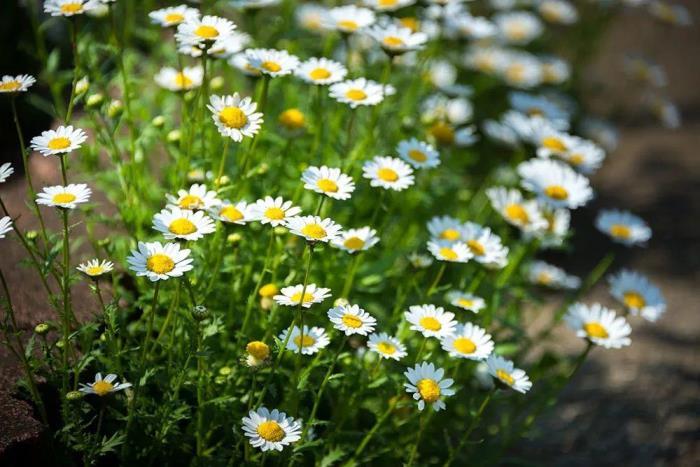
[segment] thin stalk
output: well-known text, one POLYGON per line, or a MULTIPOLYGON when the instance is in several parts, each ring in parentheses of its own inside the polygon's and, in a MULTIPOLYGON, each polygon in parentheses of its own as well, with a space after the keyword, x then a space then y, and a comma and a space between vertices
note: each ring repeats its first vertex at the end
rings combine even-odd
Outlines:
POLYGON ((131 107, 131 101, 129 83, 124 62, 124 45, 117 32, 116 19, 113 10, 113 3, 109 3, 108 8, 111 24, 113 38, 118 49, 117 56, 117 63, 122 80, 124 89, 123 95, 124 99, 125 109, 129 131, 130 153, 133 159, 135 152, 135 129, 133 115, 131 107))
POLYGON ((382 425, 393 411, 397 402, 400 398, 393 398, 389 404, 386 411, 378 418, 374 425, 362 440, 358 446, 349 462, 344 465, 356 465, 356 460, 362 453, 371 439, 372 439, 376 432, 382 425))
POLYGON ((447 263, 443 261, 432 283, 428 289, 425 296, 429 297, 433 294, 443 276, 446 269, 447 263))
POLYGON ((345 281, 340 297, 348 298, 350 291, 351 291, 356 273, 359 267, 360 262, 361 252, 354 253, 354 256, 350 269, 345 281))
POLYGON ((467 429, 462 436, 456 448, 450 451, 450 454, 443 467, 449 467, 454 460, 456 453, 462 451, 462 449, 481 418, 485 409, 491 400, 496 389, 491 389, 487 394, 482 401, 477 412, 472 419, 467 429))
POLYGON ((274 227, 270 229, 270 237, 262 271, 261 272, 253 292, 248 299, 243 322, 241 329, 241 334, 244 336, 246 331, 253 305, 256 299, 263 282, 266 271, 269 269, 269 262, 271 259, 275 236, 274 227))
POLYGON ((143 369, 146 360, 149 338, 153 331, 153 327, 155 315, 157 310, 158 298, 160 287, 160 281, 156 281, 154 288, 152 303, 150 313, 148 320, 146 332, 143 340, 140 359, 139 368, 143 369))
POLYGON ((71 36, 71 44, 73 56, 73 66, 74 64, 73 77, 71 87, 71 91, 67 110, 64 121, 66 124, 70 123, 73 111, 75 100, 75 92, 78 79, 79 67, 79 54, 77 49, 78 27, 78 19, 77 17, 73 20, 69 19, 68 23, 71 36))
POLYGON ((62 318, 63 326, 63 348, 62 365, 63 369, 62 384, 63 394, 67 394, 68 382, 68 372, 69 368, 68 357, 70 346, 69 338, 70 334, 70 315, 71 311, 70 298, 70 261, 69 240, 68 209, 61 209, 62 213, 63 227, 63 273, 62 278, 63 300, 63 314, 62 318))
POLYGON ((417 433, 415 442, 413 446, 410 454, 409 459, 406 465, 408 467, 412 467, 415 459, 422 436, 425 429, 429 422, 433 412, 432 411, 426 416, 421 416, 420 421, 420 425, 418 433, 417 433))
POLYGON ((221 179, 223 175, 231 139, 226 136, 224 143, 223 150, 220 158, 219 167, 217 172, 217 176, 215 180, 215 186, 218 188, 221 184, 221 179))

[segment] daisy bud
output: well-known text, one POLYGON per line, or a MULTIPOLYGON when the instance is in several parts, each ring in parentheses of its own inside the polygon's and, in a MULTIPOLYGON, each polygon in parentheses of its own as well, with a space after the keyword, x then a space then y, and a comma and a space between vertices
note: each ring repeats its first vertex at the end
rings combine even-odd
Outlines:
POLYGON ((226 383, 227 379, 226 377, 220 376, 216 376, 214 380, 215 384, 220 385, 222 385, 226 383))
POLYGON ((188 172, 187 177, 188 181, 191 182, 195 183, 199 182, 200 183, 205 181, 205 172, 201 169, 193 169, 188 172))
POLYGON ((161 128, 164 126, 165 122, 165 117, 161 115, 158 115, 152 119, 152 125, 157 128, 161 128))
POLYGON ((262 297, 260 301, 260 305, 261 309, 266 310, 270 310, 274 304, 274 300, 272 298, 266 297, 262 297))
POLYGON ((114 119, 120 116, 123 111, 123 103, 117 99, 113 99, 110 103, 107 109, 107 113, 108 117, 114 119))
POLYGON ((87 92, 90 83, 88 77, 86 76, 81 79, 76 83, 75 92, 76 96, 79 96, 87 92))
POLYGON ((227 242, 233 245, 234 245, 240 242, 242 238, 242 236, 238 233, 234 233, 227 236, 227 242))
POLYGON ((107 237, 99 240, 98 241, 98 246, 103 248, 109 245, 111 242, 110 238, 107 237))
POLYGON ((207 308, 202 305, 198 305, 192 308, 192 316, 194 320, 198 321, 202 321, 208 318, 209 316, 209 312, 207 308))
POLYGON ((228 176, 224 175, 221 176, 221 177, 214 181, 216 185, 217 186, 221 186, 230 183, 230 179, 228 176))
POLYGON ((262 175, 268 172, 269 168, 269 165, 266 163, 264 162, 260 164, 257 170, 258 175, 262 175))
POLYGON ((168 133, 166 138, 169 143, 175 143, 179 142, 181 137, 181 133, 180 130, 173 130, 169 132, 168 133))
POLYGON ((341 306, 345 306, 349 304, 349 301, 345 298, 339 297, 341 298, 337 298, 334 302, 334 306, 336 307, 341 306))
POLYGON ((216 76, 211 79, 209 84, 212 91, 216 91, 222 88, 224 84, 224 78, 220 76, 216 76))
POLYGON ((184 98, 186 102, 190 102, 194 100, 197 94, 196 93, 192 91, 189 91, 184 94, 184 98))
POLYGON ((280 236, 286 234, 288 230, 284 227, 282 226, 278 226, 274 228, 274 231, 275 235, 279 235, 280 236))
POLYGON ((226 366, 219 369, 219 375, 224 376, 224 377, 228 376, 232 373, 232 369, 233 368, 226 366))
POLYGON ((291 108, 282 112, 279 116, 279 123, 286 129, 292 131, 300 129, 305 126, 305 116, 299 109, 295 108, 291 108))
POLYGON ((34 329, 35 333, 39 334, 40 335, 44 335, 48 333, 50 329, 50 328, 49 324, 45 323, 41 323, 37 325, 36 325, 34 329))
POLYGON ((28 241, 35 241, 38 236, 38 232, 35 230, 30 230, 26 232, 25 236, 28 241))
POLYGON ((84 393, 80 391, 71 391, 66 394, 66 399, 70 401, 80 400, 84 397, 84 393))
POLYGON ((260 288, 259 293, 261 297, 273 297, 273 296, 278 294, 279 292, 279 288, 273 283, 269 283, 264 285, 260 288))
POLYGON ((103 102, 104 101, 104 97, 101 93, 95 93, 97 94, 92 94, 86 98, 86 106, 91 108, 100 106, 103 102))
POLYGON ((264 360, 268 358, 270 353, 270 349, 268 345, 261 341, 252 341, 247 344, 246 349, 248 354, 259 360, 264 360))
POLYGON ((64 347, 64 340, 60 339, 58 340, 57 340, 55 344, 56 348, 61 349, 64 347))

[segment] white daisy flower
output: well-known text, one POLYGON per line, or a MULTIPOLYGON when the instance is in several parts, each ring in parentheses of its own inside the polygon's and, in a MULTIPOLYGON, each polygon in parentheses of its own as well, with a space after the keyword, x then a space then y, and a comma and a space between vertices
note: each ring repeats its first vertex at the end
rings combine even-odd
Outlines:
MULTIPOLYGON (((330 340, 324 329, 319 327, 310 327, 303 325, 303 334, 297 326, 293 326, 286 348, 290 349, 293 353, 297 353, 301 347, 301 354, 306 355, 312 355, 318 352, 329 344, 330 340)), ((287 335, 290 329, 285 329, 277 338, 283 342, 287 341, 287 335)))
POLYGON ((486 18, 473 16, 466 12, 457 15, 445 17, 445 26, 448 36, 456 38, 462 38, 476 40, 482 40, 492 38, 498 34, 498 29, 496 25, 486 18))
POLYGON ((456 242, 463 240, 462 233, 462 222, 457 219, 450 216, 437 216, 430 219, 430 220, 427 224, 427 228, 432 238, 443 241, 452 242, 456 242))
POLYGON ((43 131, 40 136, 32 137, 31 144, 31 148, 45 156, 66 154, 80 148, 82 144, 87 140, 87 135, 82 129, 71 126, 60 126, 55 130, 51 130, 43 131))
POLYGON ((416 169, 423 168, 433 168, 440 165, 440 159, 439 152, 431 145, 425 142, 417 140, 416 138, 412 138, 409 140, 401 140, 396 148, 400 158, 407 162, 416 169))
POLYGON ((236 53, 231 56, 228 60, 229 64, 240 71, 244 74, 248 76, 255 77, 259 77, 263 74, 259 70, 253 67, 249 62, 247 57, 245 53, 236 53))
POLYGON ((346 34, 351 34, 374 23, 376 19, 374 12, 366 8, 358 7, 354 5, 347 5, 328 9, 321 21, 324 28, 331 30, 336 30, 346 34))
POLYGON ((551 121, 563 121, 567 126, 571 117, 570 113, 564 109, 545 95, 537 95, 519 91, 515 91, 508 94, 510 106, 516 111, 531 117, 541 117, 551 121))
POLYGON ((397 55, 422 49, 429 38, 424 32, 413 32, 411 29, 393 24, 383 25, 378 24, 367 29, 366 34, 376 40, 384 51, 390 55, 397 55))
POLYGON ((318 287, 313 282, 304 288, 303 284, 285 287, 280 290, 280 294, 272 296, 273 298, 279 305, 288 306, 298 306, 302 298, 302 290, 304 294, 302 307, 309 308, 314 304, 323 302, 327 298, 331 296, 330 289, 318 287))
POLYGON ((505 359, 493 353, 486 360, 489 374, 499 382, 507 386, 516 391, 524 394, 531 389, 532 384, 525 372, 521 369, 515 368, 513 362, 505 359))
POLYGON ((164 238, 168 240, 176 239, 190 241, 195 241, 201 239, 205 235, 215 231, 215 225, 211 218, 206 215, 204 211, 194 211, 177 207, 162 209, 159 213, 154 215, 152 223, 152 227, 163 234, 164 238))
POLYGON ((536 141, 533 141, 538 145, 537 154, 539 157, 546 158, 553 156, 560 157, 564 157, 576 142, 573 136, 553 128, 545 128, 542 129, 540 134, 536 135, 536 141))
POLYGON ((446 299, 450 302, 451 305, 471 312, 477 313, 486 306, 484 299, 473 294, 456 291, 451 291, 446 295, 446 299))
POLYGON ((491 354, 494 348, 494 343, 491 336, 483 329, 471 323, 467 323, 458 325, 454 334, 441 338, 441 345, 443 349, 448 352, 451 357, 471 359, 472 360, 484 360, 491 354))
POLYGON ((231 6, 237 9, 242 10, 254 10, 272 7, 277 5, 281 3, 281 0, 231 0, 230 2, 231 6))
POLYGON ((391 359, 398 361, 407 355, 406 347, 396 337, 390 336, 386 333, 382 332, 383 333, 374 333, 369 336, 367 344, 369 350, 379 354, 380 358, 391 359))
POLYGON ((241 98, 237 92, 232 95, 220 96, 215 95, 210 97, 210 103, 207 107, 212 113, 212 117, 220 134, 229 137, 237 142, 241 142, 244 137, 252 137, 257 134, 263 122, 263 114, 256 111, 257 103, 253 102, 250 97, 241 98))
POLYGON ((273 198, 267 195, 265 198, 257 201, 250 207, 252 216, 263 224, 270 224, 273 228, 282 225, 289 219, 296 216, 301 212, 301 208, 294 206, 291 201, 286 201, 281 197, 273 198))
POLYGON ((588 179, 564 164, 550 160, 534 159, 522 163, 517 167, 518 173, 522 178, 521 184, 524 188, 536 194, 541 201, 554 208, 564 208, 575 209, 584 205, 593 198, 593 193, 588 179))
POLYGON ((522 52, 511 52, 505 55, 497 72, 505 81, 509 85, 520 88, 531 88, 540 84, 543 79, 542 72, 543 72, 540 60, 528 53, 522 52))
POLYGON ((302 429, 302 421, 291 417, 287 417, 286 412, 281 412, 275 409, 270 412, 266 407, 261 407, 256 410, 250 410, 248 416, 242 419, 243 432, 250 440, 250 444, 254 447, 259 448, 264 452, 271 450, 282 451, 284 447, 300 440, 302 429))
POLYGON ((91 189, 85 184, 70 184, 66 186, 57 185, 43 188, 41 193, 38 193, 36 202, 39 204, 67 209, 75 209, 78 204, 88 202, 91 194, 91 189))
POLYGON ((198 87, 202 84, 203 74, 203 69, 200 65, 193 67, 184 67, 181 71, 171 67, 164 67, 155 75, 154 80, 161 87, 173 91, 187 91, 198 87))
POLYGON ((473 104, 465 97, 450 98, 441 94, 433 94, 424 100, 421 105, 421 118, 424 122, 428 123, 436 121, 450 123, 456 125, 461 125, 467 123, 473 116, 473 104))
POLYGON ((414 4, 417 0, 363 0, 363 5, 377 11, 381 12, 394 11, 414 4))
POLYGON ((486 135, 489 138, 504 145, 512 147, 517 147, 519 144, 518 134, 510 127, 498 121, 492 120, 485 120, 482 125, 482 130, 486 135))
POLYGON ((414 184, 414 180, 413 169, 407 164, 400 159, 384 156, 375 156, 372 160, 366 161, 363 165, 363 177, 370 180, 370 185, 374 187, 380 187, 386 189, 391 189, 397 191, 401 191, 409 187, 414 184))
POLYGON ((527 233, 525 237, 535 237, 539 239, 540 243, 540 247, 545 248, 560 247, 569 234, 571 214, 569 210, 565 208, 556 209, 552 210, 545 207, 541 207, 541 212, 547 223, 546 227, 541 230, 527 233))
POLYGON ((543 83, 557 85, 568 81, 571 75, 571 66, 562 58, 554 56, 544 56, 540 55, 539 59, 541 67, 541 78, 543 83))
POLYGON ((344 332, 346 336, 357 334, 365 336, 373 332, 376 325, 376 319, 357 305, 351 305, 341 305, 330 309, 327 313, 329 320, 333 323, 334 328, 344 332))
POLYGON ((497 47, 489 46, 485 47, 480 45, 468 49, 463 58, 463 62, 466 67, 472 69, 488 74, 494 74, 503 67, 504 63, 507 59, 507 55, 503 49, 497 47))
POLYGON ((217 192, 208 189, 204 184, 194 184, 187 190, 182 189, 178 191, 177 196, 168 194, 166 197, 168 203, 166 208, 177 207, 182 209, 195 210, 208 210, 215 206, 219 206, 221 202, 217 197, 217 192))
POLYGON ((414 268, 420 269, 424 269, 430 267, 434 261, 433 257, 429 255, 416 252, 413 252, 408 255, 408 259, 411 264, 414 268))
POLYGON ((590 174, 596 171, 602 164, 606 155, 604 150, 599 146, 591 141, 585 140, 574 136, 573 144, 566 153, 559 156, 562 160, 568 163, 576 170, 584 174, 590 174))
POLYGON ((13 229, 12 220, 9 216, 5 216, 1 218, 0 219, 0 239, 1 239, 5 238, 5 235, 13 229))
POLYGON ((0 93, 8 93, 25 92, 37 81, 33 76, 24 74, 26 75, 20 75, 14 76, 4 75, 0 81, 0 93))
POLYGON ((562 269, 543 261, 533 261, 527 269, 527 277, 529 282, 542 286, 558 289, 575 289, 579 287, 581 283, 580 279, 575 276, 569 275, 562 269))
POLYGON ((44 12, 49 14, 52 16, 58 16, 71 17, 71 16, 83 14, 100 6, 100 2, 96 0, 46 0, 44 3, 44 12))
MULTIPOLYGON (((230 58, 234 55, 239 53, 244 50, 251 41, 251 36, 242 32, 234 31, 222 39, 215 41, 206 53, 211 56, 218 58, 230 58)), ((196 57, 201 56, 202 50, 196 47, 191 47, 189 55, 196 57)), ((255 71, 259 74, 259 69, 255 71)))
POLYGON ((324 20, 328 10, 322 5, 314 3, 304 3, 295 8, 295 19, 297 24, 303 29, 314 32, 321 32, 324 28, 324 20))
POLYGON ((570 2, 562 0, 544 0, 537 6, 540 14, 545 20, 551 23, 566 24, 572 24, 576 22, 578 18, 578 14, 576 8, 570 2))
POLYGON ((580 303, 575 303, 569 307, 564 318, 566 322, 576 333, 578 337, 584 338, 595 344, 610 349, 618 349, 630 345, 632 340, 628 337, 631 333, 631 328, 624 317, 616 315, 614 311, 606 308, 596 302, 590 306, 580 303))
POLYGON ((503 187, 493 187, 486 190, 486 193, 494 210, 498 212, 508 223, 518 228, 527 233, 537 232, 547 228, 547 222, 544 217, 538 204, 536 201, 523 199, 521 192, 515 189, 510 189, 503 187))
POLYGON ((678 3, 674 4, 667 1, 654 0, 648 4, 648 10, 653 16, 662 21, 677 26, 689 26, 693 24, 693 18, 686 6, 678 3))
POLYGON ((103 275, 110 273, 113 269, 114 265, 111 261, 95 259, 91 259, 85 263, 81 263, 76 269, 91 278, 97 278, 103 275))
POLYGON ((357 229, 349 229, 341 232, 339 236, 331 242, 333 246, 351 253, 368 250, 379 242, 376 230, 368 226, 357 229))
POLYGON ((80 391, 86 394, 94 394, 102 397, 114 392, 126 389, 132 386, 131 383, 125 382, 120 383, 116 382, 117 376, 116 374, 109 374, 103 378, 101 373, 97 373, 94 378, 94 382, 86 384, 82 383, 80 385, 80 391))
POLYGON ((145 276, 151 281, 166 280, 172 277, 180 277, 186 272, 193 269, 192 260, 189 249, 181 249, 180 244, 176 243, 170 243, 162 244, 159 242, 138 242, 137 250, 132 250, 131 254, 127 259, 130 269, 135 272, 138 276, 145 276))
POLYGON ((457 323, 454 319, 454 314, 450 312, 445 312, 443 308, 430 304, 416 305, 410 306, 408 311, 404 312, 404 317, 411 325, 410 329, 421 332, 425 337, 432 337, 441 338, 454 333, 457 323))
POLYGON ((257 220, 252 211, 253 204, 249 205, 246 201, 240 201, 234 204, 227 200, 224 200, 221 204, 210 209, 209 214, 215 219, 225 223, 244 225, 249 222, 257 220))
POLYGON ((654 323, 666 310, 666 302, 659 288, 655 286, 643 275, 637 272, 624 269, 609 278, 610 290, 611 295, 620 302, 634 315, 640 315, 645 319, 654 323))
POLYGON ((470 221, 462 225, 462 238, 470 250, 473 256, 472 259, 490 268, 503 268, 507 263, 508 248, 503 245, 500 237, 492 232, 490 228, 479 225, 470 221))
POLYGON ((215 43, 222 40, 231 35, 236 27, 234 23, 224 18, 208 15, 201 18, 197 17, 187 18, 177 26, 177 30, 175 37, 179 46, 194 46, 204 50, 215 48, 215 43))
POLYGON ((169 27, 176 26, 186 21, 190 21, 198 19, 200 14, 198 10, 183 4, 173 7, 169 7, 156 10, 149 13, 149 17, 152 23, 160 25, 164 27, 169 27))
POLYGON ((499 13, 494 16, 494 24, 498 27, 500 36, 508 43, 520 45, 527 44, 537 37, 543 32, 544 28, 541 21, 534 14, 524 11, 514 11, 510 12, 499 13))
POLYGON ((380 103, 384 98, 384 93, 383 86, 376 82, 362 78, 358 78, 353 80, 348 80, 332 84, 329 89, 330 96, 339 102, 347 104, 353 109, 361 105, 370 106, 380 103))
POLYGON ((301 180, 304 182, 304 188, 327 196, 334 199, 343 200, 349 199, 352 193, 355 189, 355 183, 351 177, 341 172, 340 168, 330 168, 324 165, 319 168, 312 166, 307 168, 302 174, 301 180))
POLYGON ((245 53, 249 63, 252 67, 260 70, 262 74, 277 77, 287 75, 292 73, 297 67, 299 63, 298 57, 290 54, 285 50, 267 49, 247 49, 245 53))
POLYGON ((455 390, 451 388, 454 382, 451 378, 444 378, 444 369, 435 367, 432 363, 423 362, 418 364, 404 372, 405 377, 410 381, 404 384, 407 393, 412 394, 414 399, 418 401, 418 409, 421 411, 425 409, 426 404, 430 404, 435 412, 447 408, 442 398, 455 395, 455 390))
POLYGON ((341 64, 333 60, 323 58, 311 58, 301 63, 295 71, 296 76, 308 83, 319 85, 327 85, 342 81, 349 71, 341 64))
POLYGON ((8 162, 1 165, 0 166, 0 183, 4 183, 14 172, 14 168, 12 167, 11 163, 8 162))
POLYGON ((473 256, 473 254, 467 245, 462 242, 452 242, 444 240, 439 240, 435 241, 429 241, 427 245, 429 252, 437 259, 441 261, 464 263, 468 262, 473 256))
POLYGON ((285 226, 289 229, 292 234, 303 237, 310 242, 332 242, 340 236, 342 227, 329 218, 322 219, 321 217, 309 215, 307 216, 297 216, 289 218, 285 221, 285 226))
POLYGON ((628 211, 612 210, 601 210, 598 215, 595 222, 596 227, 602 232, 608 235, 615 241, 623 244, 627 246, 632 246, 646 243, 651 238, 652 234, 651 230, 644 220, 628 211))

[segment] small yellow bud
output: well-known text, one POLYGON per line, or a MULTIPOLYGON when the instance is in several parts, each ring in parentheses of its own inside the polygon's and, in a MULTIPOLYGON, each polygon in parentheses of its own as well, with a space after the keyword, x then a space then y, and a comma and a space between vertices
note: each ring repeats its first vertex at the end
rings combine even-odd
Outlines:
POLYGON ((297 130, 305 126, 305 116, 299 109, 295 108, 291 108, 284 111, 280 114, 279 119, 280 124, 288 130, 297 130))
POLYGON ((270 349, 268 345, 261 341, 253 341, 248 343, 246 347, 246 351, 252 356, 256 359, 262 361, 268 358, 270 353, 270 349))
POLYGON ((86 105, 89 107, 97 107, 102 104, 104 100, 104 96, 99 93, 95 93, 97 94, 92 94, 86 98, 86 105))
POLYGON ((181 137, 181 133, 180 130, 173 130, 168 133, 166 138, 169 143, 175 143, 179 142, 181 137))

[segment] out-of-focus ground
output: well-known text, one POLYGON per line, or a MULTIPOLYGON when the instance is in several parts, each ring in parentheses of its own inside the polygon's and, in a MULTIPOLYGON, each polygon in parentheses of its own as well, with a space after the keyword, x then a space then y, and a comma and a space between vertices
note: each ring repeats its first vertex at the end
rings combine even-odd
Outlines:
MULTIPOLYGON (((513 447, 513 455, 538 465, 602 466, 700 465, 700 301, 697 288, 700 284, 700 82, 700 27, 680 28, 662 25, 641 12, 631 11, 614 19, 584 78, 589 106, 601 116, 614 115, 620 131, 620 145, 593 180, 598 195, 592 209, 574 214, 577 232, 576 256, 558 258, 570 271, 584 275, 609 247, 609 242, 590 228, 595 210, 604 206, 631 209, 649 221, 655 233, 646 249, 619 250, 614 269, 624 266, 640 270, 662 289, 668 302, 668 313, 655 324, 633 319, 633 346, 620 350, 595 349, 562 396, 560 403, 538 422, 535 435, 513 447), (622 57, 627 51, 645 53, 664 66, 670 78, 666 94, 679 104, 684 124, 679 130, 666 130, 642 111, 641 92, 622 78, 622 57)), ((3 348, 0 352, 0 453, 9 445, 36 438, 39 428, 27 405, 10 397, 16 366, 3 348)), ((0 261, 13 284, 33 284, 13 288, 15 304, 20 311, 19 325, 28 329, 49 316, 44 293, 35 283, 31 269, 17 265, 24 252, 3 246, 0 261)), ((58 182, 52 160, 35 156, 32 164, 36 186, 58 182)), ((15 212, 23 206, 23 185, 16 184, 2 187, 10 209, 15 212)), ((566 330, 557 335, 556 344, 577 353, 583 344, 566 330)), ((599 286, 585 300, 612 304, 604 286, 599 286)), ((76 289, 76 303, 93 304, 86 289, 76 289)), ((686 0, 685 4, 700 23, 700 1, 686 0)), ((24 229, 27 215, 17 221, 24 229)))

